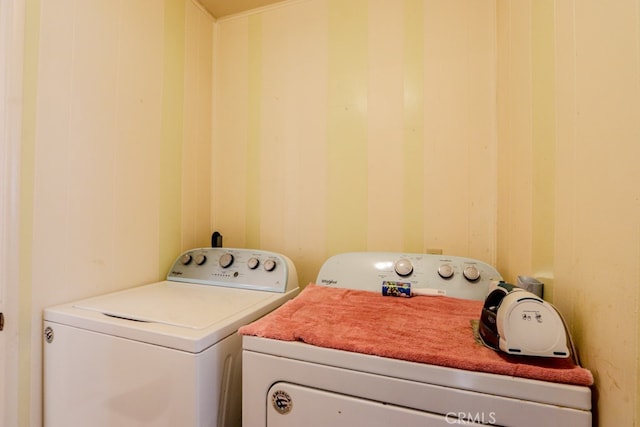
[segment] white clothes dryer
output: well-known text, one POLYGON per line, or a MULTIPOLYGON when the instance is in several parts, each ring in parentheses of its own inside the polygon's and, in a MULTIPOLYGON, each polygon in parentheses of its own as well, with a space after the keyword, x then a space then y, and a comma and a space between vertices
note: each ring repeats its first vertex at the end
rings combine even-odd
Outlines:
POLYGON ((490 265, 470 258, 438 255, 372 252, 339 254, 327 260, 320 270, 316 283, 308 286, 300 295, 262 319, 242 328, 243 342, 243 422, 246 427, 343 426, 363 425, 380 427, 405 426, 488 425, 513 426, 591 426, 591 391, 587 384, 591 375, 578 366, 572 368, 586 375, 582 385, 517 376, 517 370, 528 367, 526 359, 502 361, 502 357, 473 339, 473 322, 480 318, 482 304, 492 280, 500 280, 500 274, 490 265), (368 351, 388 338, 387 329, 400 338, 393 342, 392 353, 408 353, 417 348, 431 352, 430 358, 459 354, 452 340, 458 339, 466 344, 468 358, 459 360, 473 369, 392 357, 368 351), (432 296, 403 299, 380 296, 381 289, 388 282, 403 282, 414 288, 428 288, 432 296), (422 338, 438 322, 448 322, 462 335, 422 338), (515 374, 499 374, 487 369, 485 354, 512 369, 515 374), (421 331, 407 340, 402 333, 409 329, 421 331), (456 311, 460 306, 471 307, 463 318, 456 311), (360 340, 361 335, 374 338, 360 340))
POLYGON ((155 426, 241 426, 241 340, 237 333, 238 328, 272 311, 299 291, 296 268, 287 256, 262 250, 215 248, 201 248, 186 251, 175 261, 164 281, 44 309, 44 427, 155 426))

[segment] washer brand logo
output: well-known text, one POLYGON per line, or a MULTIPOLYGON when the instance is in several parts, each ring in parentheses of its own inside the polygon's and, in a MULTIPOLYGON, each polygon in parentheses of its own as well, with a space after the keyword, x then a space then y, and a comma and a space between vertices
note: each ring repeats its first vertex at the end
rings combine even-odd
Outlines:
POLYGON ((184 274, 180 271, 172 271, 171 274, 174 275, 178 276, 184 274))
POLYGON ((322 278, 321 283, 329 285, 336 284, 337 284, 337 280, 329 279, 323 279, 322 278))
POLYGON ((48 326, 47 326, 44 331, 44 336, 47 343, 51 343, 53 341, 54 337, 54 332, 52 328, 48 326))
POLYGON ((293 403, 290 395, 286 392, 282 390, 278 390, 273 393, 272 398, 272 404, 274 408, 278 413, 283 414, 288 414, 292 409, 293 403))

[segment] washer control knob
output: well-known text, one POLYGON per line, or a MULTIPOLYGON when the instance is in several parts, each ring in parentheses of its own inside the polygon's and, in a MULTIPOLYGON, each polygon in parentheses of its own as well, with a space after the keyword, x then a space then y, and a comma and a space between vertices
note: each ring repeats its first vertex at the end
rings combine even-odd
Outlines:
POLYGON ((411 261, 407 259, 400 259, 395 263, 394 268, 395 272, 400 276, 405 277, 410 275, 413 271, 413 267, 411 261))
POLYGON ((438 273, 440 277, 445 279, 449 279, 454 276, 454 271, 451 265, 449 264, 442 264, 438 269, 438 273))
POLYGON ((480 277, 480 272, 476 266, 474 265, 470 265, 466 267, 465 267, 463 271, 463 274, 466 279, 473 282, 474 281, 478 280, 480 277))
POLYGON ((268 272, 275 270, 276 266, 276 261, 271 259, 269 259, 264 262, 264 270, 268 272))
POLYGON ((194 259, 195 263, 198 265, 203 265, 206 261, 206 256, 203 254, 198 254, 194 259))
POLYGON ((247 261, 248 268, 252 270, 256 269, 259 265, 260 261, 257 258, 253 257, 247 261))
POLYGON ((233 263, 234 259, 233 255, 229 253, 224 253, 219 259, 219 264, 222 268, 226 268, 230 267, 233 263))
POLYGON ((180 259, 180 261, 182 265, 186 265, 190 264, 193 258, 192 257, 190 254, 184 254, 180 259))

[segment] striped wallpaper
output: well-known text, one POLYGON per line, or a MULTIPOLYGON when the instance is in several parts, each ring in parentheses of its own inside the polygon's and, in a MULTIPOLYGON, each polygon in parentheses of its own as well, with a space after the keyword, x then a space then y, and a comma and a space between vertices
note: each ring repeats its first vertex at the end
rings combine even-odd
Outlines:
POLYGON ((271 7, 215 21, 194 0, 32 1, 26 2, 22 139, 20 148, 19 357, 14 374, 19 425, 41 425, 41 312, 46 306, 160 279, 179 250, 207 244, 210 231, 222 231, 225 246, 256 247, 284 252, 295 261, 302 285, 314 280, 321 263, 332 253, 355 250, 434 251, 476 257, 496 265, 512 281, 518 273, 544 278, 546 293, 567 319, 585 365, 595 373, 599 425, 633 425, 640 413, 639 310, 640 209, 638 155, 640 96, 638 33, 640 0, 609 2, 594 0, 288 0, 271 7))
POLYGON ((494 261, 496 232, 495 13, 495 1, 444 1, 301 0, 218 21, 215 38, 214 122, 212 223, 224 236, 225 246, 266 248, 284 253, 294 259, 303 283, 314 280, 320 265, 327 256, 344 251, 375 250, 418 252, 435 250, 494 261))

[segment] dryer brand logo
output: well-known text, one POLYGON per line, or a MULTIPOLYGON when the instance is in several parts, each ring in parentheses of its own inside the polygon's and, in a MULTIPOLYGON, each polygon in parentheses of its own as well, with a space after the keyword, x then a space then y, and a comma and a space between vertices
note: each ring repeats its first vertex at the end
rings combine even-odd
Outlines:
POLYGON ((321 283, 328 285, 330 285, 337 284, 337 280, 329 279, 323 279, 322 278, 321 283))
POLYGON ((293 403, 290 395, 286 392, 282 390, 278 390, 273 393, 272 398, 272 404, 274 408, 278 413, 283 414, 288 414, 292 409, 293 403))

